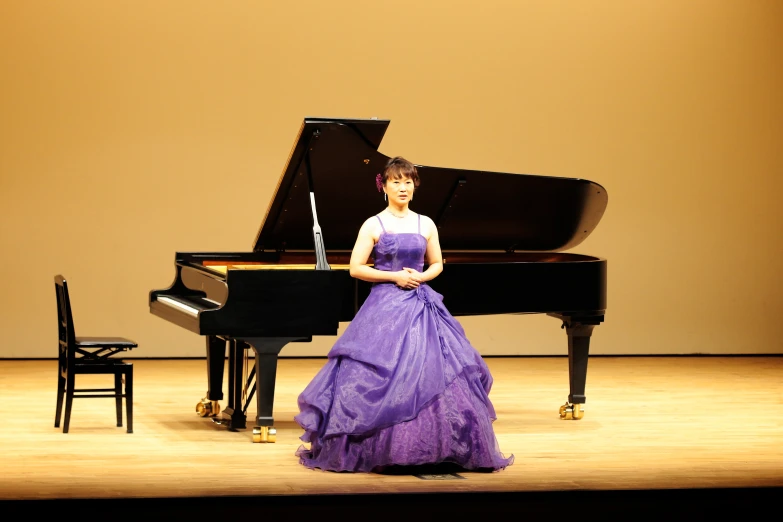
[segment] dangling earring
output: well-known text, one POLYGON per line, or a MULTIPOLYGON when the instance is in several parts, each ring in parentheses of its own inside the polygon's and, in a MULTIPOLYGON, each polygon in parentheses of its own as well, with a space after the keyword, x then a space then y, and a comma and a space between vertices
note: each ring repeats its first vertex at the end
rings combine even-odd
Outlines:
POLYGON ((387 195, 384 191, 384 201, 387 201, 387 195))

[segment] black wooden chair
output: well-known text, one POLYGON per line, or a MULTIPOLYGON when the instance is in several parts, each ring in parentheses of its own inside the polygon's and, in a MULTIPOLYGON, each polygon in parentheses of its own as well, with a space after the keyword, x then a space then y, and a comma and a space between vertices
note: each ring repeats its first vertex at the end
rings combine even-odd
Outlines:
POLYGON ((58 374, 57 407, 54 427, 60 427, 63 400, 65 397, 65 413, 62 433, 68 433, 73 399, 80 398, 114 397, 116 402, 117 427, 122 427, 122 398, 126 399, 127 433, 132 433, 133 423, 133 365, 113 356, 117 354, 137 347, 136 343, 128 339, 117 337, 77 337, 75 333, 67 282, 61 274, 54 277, 57 300, 59 345, 58 352, 58 374), (114 374, 114 388, 76 388, 75 379, 77 374, 114 374))

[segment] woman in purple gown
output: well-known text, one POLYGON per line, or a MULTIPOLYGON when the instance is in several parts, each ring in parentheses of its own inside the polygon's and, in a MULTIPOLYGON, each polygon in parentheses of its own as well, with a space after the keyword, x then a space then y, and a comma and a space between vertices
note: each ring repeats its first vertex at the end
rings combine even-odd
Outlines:
POLYGON ((441 273, 443 266, 437 230, 432 220, 409 210, 409 204, 420 181, 415 166, 401 157, 391 159, 375 181, 388 199, 388 208, 363 222, 350 259, 350 276, 374 283, 369 296, 328 355, 327 362, 298 398, 300 413, 294 418, 305 431, 301 439, 311 444, 296 451, 302 465, 333 471, 389 472, 393 470, 420 467, 491 471, 505 468, 513 462, 513 455, 506 457, 500 452, 491 423, 497 418, 488 396, 493 380, 484 361, 466 337, 462 327, 444 306, 442 296, 425 284, 441 273), (375 268, 365 264, 372 253, 375 268), (423 271, 426 256, 428 268, 423 271))

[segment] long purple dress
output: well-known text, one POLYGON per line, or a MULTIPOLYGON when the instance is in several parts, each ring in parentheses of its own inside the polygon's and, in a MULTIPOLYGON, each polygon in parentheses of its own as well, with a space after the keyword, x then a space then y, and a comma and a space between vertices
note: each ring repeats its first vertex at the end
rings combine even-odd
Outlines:
MULTIPOLYGON (((507 458, 500 452, 492 426, 496 416, 489 396, 492 378, 484 361, 467 339, 461 326, 442 304, 442 296, 423 283, 416 290, 404 290, 392 283, 374 284, 368 297, 344 333, 329 352, 327 362, 298 398, 300 413, 294 418, 305 431, 300 440, 310 443, 310 449, 302 445, 296 453, 304 466, 334 471, 380 472, 401 467, 450 464, 460 469, 490 471, 504 468, 513 462, 513 455, 507 458)), ((427 242, 420 233, 389 233, 384 229, 374 249, 375 269, 396 272, 406 267, 422 271, 427 242)))

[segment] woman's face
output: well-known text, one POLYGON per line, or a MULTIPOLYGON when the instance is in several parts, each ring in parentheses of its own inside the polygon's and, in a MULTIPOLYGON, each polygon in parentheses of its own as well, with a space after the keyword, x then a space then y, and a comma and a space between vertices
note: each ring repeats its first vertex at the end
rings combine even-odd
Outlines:
POLYGON ((390 202, 395 202, 400 205, 407 204, 411 199, 415 189, 413 180, 407 176, 399 179, 388 178, 385 185, 385 191, 390 202))

